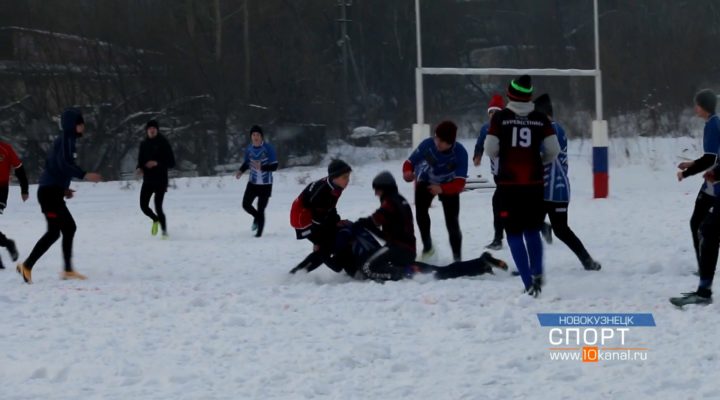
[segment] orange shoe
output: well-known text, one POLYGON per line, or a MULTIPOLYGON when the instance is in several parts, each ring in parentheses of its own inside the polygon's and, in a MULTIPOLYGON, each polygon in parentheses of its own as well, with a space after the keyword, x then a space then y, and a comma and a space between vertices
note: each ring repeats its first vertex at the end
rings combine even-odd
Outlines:
POLYGON ((30 284, 32 284, 31 271, 32 270, 25 267, 24 263, 19 263, 21 264, 17 264, 16 270, 22 277, 25 283, 30 284))
POLYGON ((88 278, 87 277, 75 271, 63 271, 61 275, 61 279, 64 280, 85 280, 88 278))

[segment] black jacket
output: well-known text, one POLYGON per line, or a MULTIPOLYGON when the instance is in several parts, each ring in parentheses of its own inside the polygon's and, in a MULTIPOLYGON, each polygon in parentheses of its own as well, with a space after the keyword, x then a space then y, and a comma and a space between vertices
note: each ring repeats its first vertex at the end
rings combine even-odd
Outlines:
POLYGON ((165 137, 159 133, 156 137, 152 139, 146 137, 140 145, 137 168, 141 168, 143 172, 144 183, 148 184, 168 186, 168 169, 175 167, 175 158, 171 146, 165 137), (159 164, 153 168, 148 168, 144 165, 149 161, 155 161, 159 164))
POLYGON ((335 186, 329 178, 323 178, 308 185, 304 190, 301 195, 303 207, 311 211, 312 219, 311 235, 309 239, 314 243, 326 247, 334 240, 334 236, 336 229, 336 225, 340 220, 336 207, 338 201, 343 189, 335 186))
POLYGON ((416 250, 416 239, 414 233, 414 220, 411 207, 403 196, 396 192, 390 192, 383 195, 380 208, 375 211, 370 217, 358 219, 357 224, 375 233, 389 244, 387 245, 399 247, 410 253, 414 258, 416 250))

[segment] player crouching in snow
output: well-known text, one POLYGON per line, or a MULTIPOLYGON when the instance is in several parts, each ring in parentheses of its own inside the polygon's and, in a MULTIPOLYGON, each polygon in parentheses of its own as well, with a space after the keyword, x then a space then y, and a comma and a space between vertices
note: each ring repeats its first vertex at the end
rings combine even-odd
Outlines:
POLYGON ((335 159, 328 165, 328 176, 308 185, 292 204, 290 218, 291 226, 296 229, 297 240, 308 239, 314 244, 313 251, 301 264, 313 269, 322 264, 332 250, 337 225, 340 220, 336 207, 339 198, 349 182, 352 169, 347 163, 341 160, 335 159))
MULTIPOLYGON (((345 220, 338 225, 332 254, 323 261, 336 272, 344 271, 357 279, 369 279, 377 281, 399 280, 412 277, 419 273, 433 273, 436 279, 447 279, 465 276, 473 276, 492 272, 492 267, 507 269, 507 265, 500 260, 495 259, 487 252, 478 258, 441 267, 415 261, 416 251, 412 210, 404 197, 399 194, 395 180, 389 172, 385 171, 375 177, 372 184, 381 204, 380 208, 369 217, 359 219, 355 224, 345 220), (381 246, 370 232, 374 233, 385 241, 385 246, 381 246)), ((302 270, 311 271, 320 266, 301 263, 289 272, 293 273, 302 270)))

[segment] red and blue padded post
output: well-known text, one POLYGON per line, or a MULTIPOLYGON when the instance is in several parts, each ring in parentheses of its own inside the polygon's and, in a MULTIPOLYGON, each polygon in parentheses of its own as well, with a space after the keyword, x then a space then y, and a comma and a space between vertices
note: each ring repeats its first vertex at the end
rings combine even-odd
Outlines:
POLYGON ((609 193, 609 164, 608 149, 609 143, 608 136, 607 121, 602 120, 600 121, 593 121, 592 126, 593 148, 593 176, 594 198, 607 198, 609 193))

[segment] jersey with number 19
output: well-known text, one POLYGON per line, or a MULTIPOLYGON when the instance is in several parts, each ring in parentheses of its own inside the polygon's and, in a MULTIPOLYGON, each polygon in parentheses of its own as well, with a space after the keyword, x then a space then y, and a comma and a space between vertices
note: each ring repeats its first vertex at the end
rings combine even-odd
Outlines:
POLYGON ((533 186, 538 185, 542 186, 544 181, 543 176, 544 169, 541 154, 541 149, 544 139, 555 134, 552 124, 545 114, 535 111, 531 112, 525 116, 519 115, 508 108, 494 113, 488 132, 488 136, 496 136, 499 141, 499 146, 497 180, 498 185, 526 185, 533 186))

